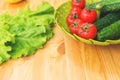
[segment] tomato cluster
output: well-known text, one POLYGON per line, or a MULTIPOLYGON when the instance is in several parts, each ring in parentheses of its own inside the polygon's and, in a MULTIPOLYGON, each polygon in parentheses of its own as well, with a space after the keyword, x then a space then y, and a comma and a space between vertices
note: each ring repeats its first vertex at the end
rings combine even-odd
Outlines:
POLYGON ((97 16, 97 14, 96 10, 92 9, 85 8, 86 3, 85 0, 72 0, 72 5, 71 3, 72 7, 69 14, 66 18, 66 22, 68 25, 71 33, 74 34, 78 35, 80 37, 87 39, 94 39, 96 35, 97 31, 97 29, 95 25, 93 24, 96 20, 97 16))

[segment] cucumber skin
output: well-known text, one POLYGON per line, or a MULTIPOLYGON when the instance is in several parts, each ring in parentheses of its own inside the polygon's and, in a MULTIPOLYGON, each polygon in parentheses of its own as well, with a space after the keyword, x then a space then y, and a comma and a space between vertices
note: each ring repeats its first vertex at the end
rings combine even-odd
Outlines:
POLYGON ((120 13, 110 13, 105 16, 99 19, 94 23, 96 26, 98 31, 107 26, 108 26, 113 23, 119 20, 120 18, 120 13))
POLYGON ((101 13, 102 15, 103 13, 103 15, 111 12, 115 12, 120 11, 120 2, 111 3, 113 2, 109 3, 111 2, 107 1, 109 2, 105 1, 99 1, 101 2, 96 2, 91 4, 86 7, 90 8, 97 9, 96 6, 98 5, 102 6, 101 13))
POLYGON ((102 11, 101 9, 102 14, 106 14, 112 12, 116 12, 120 10, 120 2, 118 3, 110 4, 103 6, 102 11))
POLYGON ((97 33, 97 40, 101 41, 110 40, 115 40, 120 38, 120 20, 116 21, 118 22, 115 22, 109 26, 106 27, 101 30, 97 33))

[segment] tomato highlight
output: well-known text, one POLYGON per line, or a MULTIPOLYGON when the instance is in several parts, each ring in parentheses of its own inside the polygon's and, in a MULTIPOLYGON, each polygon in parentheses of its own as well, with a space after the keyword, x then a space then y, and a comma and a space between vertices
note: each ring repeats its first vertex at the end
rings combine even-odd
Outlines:
POLYGON ((86 39, 94 39, 95 38, 97 33, 97 29, 95 25, 89 23, 85 23, 83 24, 78 28, 76 29, 78 29, 77 32, 78 30, 77 34, 78 36, 86 39))
POLYGON ((97 14, 96 10, 92 9, 90 9, 84 8, 81 12, 81 13, 80 17, 82 21, 90 23, 94 23, 95 22, 97 18, 97 14))
POLYGON ((69 27, 70 32, 73 34, 75 34, 82 38, 87 39, 93 39, 95 38, 97 33, 97 29, 95 25, 93 23, 96 21, 97 17, 97 13, 95 9, 92 9, 84 8, 85 6, 85 0, 72 0, 72 7, 69 14, 66 18, 66 22, 69 27))
POLYGON ((72 0, 72 7, 78 7, 82 9, 84 8, 86 3, 85 0, 72 0))

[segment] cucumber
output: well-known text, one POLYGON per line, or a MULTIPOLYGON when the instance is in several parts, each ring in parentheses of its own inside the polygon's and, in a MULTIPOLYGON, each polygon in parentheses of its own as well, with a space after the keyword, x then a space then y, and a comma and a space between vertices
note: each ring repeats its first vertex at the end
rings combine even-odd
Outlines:
POLYGON ((109 26, 106 27, 101 30, 97 33, 97 40, 102 41, 109 40, 113 40, 120 39, 120 20, 116 21, 118 22, 115 22, 109 26))
POLYGON ((102 0, 101 1, 95 2, 86 6, 89 8, 93 8, 96 9, 96 6, 99 5, 104 6, 110 4, 112 4, 120 2, 120 1, 116 0, 118 1, 113 0, 115 1, 102 0))
POLYGON ((105 27, 110 25, 111 24, 119 20, 120 18, 120 13, 110 13, 108 14, 102 18, 98 19, 94 24, 96 25, 98 31, 105 27))
POLYGON ((96 6, 98 5, 102 6, 101 13, 102 14, 106 14, 110 12, 116 12, 120 10, 120 0, 116 0, 112 1, 108 0, 105 1, 105 0, 97 2, 96 2, 87 6, 88 8, 92 8, 97 9, 96 6))
POLYGON ((103 6, 102 10, 101 11, 102 14, 106 14, 112 12, 116 12, 120 10, 120 2, 118 3, 110 4, 103 6))

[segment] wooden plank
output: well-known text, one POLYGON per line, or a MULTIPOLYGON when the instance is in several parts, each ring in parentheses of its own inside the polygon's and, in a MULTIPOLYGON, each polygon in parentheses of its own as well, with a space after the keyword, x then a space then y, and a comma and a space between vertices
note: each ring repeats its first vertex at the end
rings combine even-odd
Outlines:
MULTIPOLYGON (((85 76, 80 78, 82 78, 82 80, 85 80, 86 77, 86 80, 119 80, 120 78, 120 61, 119 63, 120 57, 120 45, 116 45, 104 46, 105 47, 101 46, 98 46, 85 44, 81 42, 79 42, 76 40, 75 40, 68 36, 67 35, 65 39, 65 43, 66 47, 65 48, 67 52, 66 53, 67 60, 66 64, 69 64, 70 68, 68 69, 74 72, 76 68, 77 69, 75 74, 75 72, 73 73, 69 73, 72 75, 76 75, 80 74, 78 71, 80 71, 81 70, 81 74, 82 73, 84 73, 84 75, 82 74, 80 76, 85 76), (76 63, 80 62, 78 63, 82 62, 81 63, 81 65, 79 64, 80 65, 75 64, 76 63), (73 62, 74 64, 73 63, 72 65, 71 61, 73 62), (75 66, 73 67, 71 67, 73 65, 75 66), (83 69, 82 71, 81 68, 82 69, 83 69), (77 68, 78 67, 80 68, 77 68)), ((69 76, 70 78, 70 80, 79 80, 81 79, 76 79, 76 77, 74 76, 69 76)))

